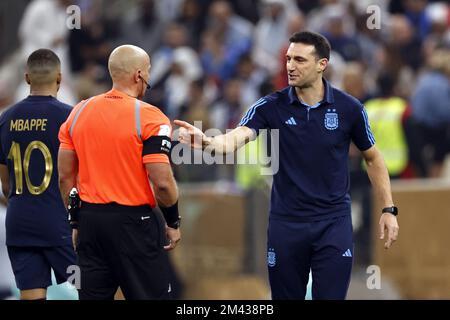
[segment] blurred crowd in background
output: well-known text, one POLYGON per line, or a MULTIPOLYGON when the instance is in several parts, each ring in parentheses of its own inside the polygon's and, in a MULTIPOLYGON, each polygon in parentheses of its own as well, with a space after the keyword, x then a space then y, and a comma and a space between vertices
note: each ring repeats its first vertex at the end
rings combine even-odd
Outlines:
MULTIPOLYGON (((445 164, 450 148, 450 7, 447 1, 405 0, 34 0, 8 0, 0 2, 0 106, 1 110, 27 96, 28 88, 23 78, 26 57, 37 48, 50 48, 58 54, 62 62, 63 81, 59 96, 61 101, 74 105, 81 100, 108 90, 111 85, 107 67, 108 56, 115 46, 132 43, 145 49, 151 57, 151 88, 144 100, 161 108, 172 119, 181 119, 189 122, 202 121, 202 129, 217 128, 223 131, 235 127, 246 110, 262 96, 286 86, 285 55, 290 34, 302 30, 311 30, 325 35, 331 43, 332 53, 326 77, 335 86, 358 98, 366 107, 377 143, 385 158, 391 177, 400 179, 442 177, 446 174, 445 164), (66 27, 67 7, 74 4, 81 8, 81 28, 70 30, 66 27)), ((191 182, 225 180, 233 182, 236 178, 235 166, 182 166, 175 167, 178 182, 191 182)), ((364 212, 370 211, 367 177, 356 149, 351 152, 352 195, 363 207, 364 212)))
MULTIPOLYGON (((202 121, 203 129, 216 128, 223 130, 235 127, 246 109, 262 96, 286 86, 285 55, 289 36, 297 31, 306 29, 324 34, 329 40, 333 49, 326 76, 333 85, 350 93, 366 105, 378 145, 382 149, 392 177, 442 177, 444 160, 450 149, 449 125, 450 121, 450 6, 444 1, 410 0, 169 0, 8 0, 1 3, 2 44, 0 52, 0 106, 4 108, 26 96, 28 88, 23 79, 24 63, 29 53, 41 47, 53 49, 62 59, 64 81, 58 98, 72 105, 85 98, 106 91, 111 85, 107 68, 107 59, 112 49, 121 44, 133 44, 144 48, 151 56, 151 90, 144 99, 163 110, 171 119, 180 118, 187 121, 202 121), (65 10, 75 3, 81 10, 81 28, 69 30, 65 24, 70 14, 65 10)), ((214 170, 206 174, 202 168, 201 173, 180 175, 180 179, 190 181, 234 179, 232 169, 224 175, 214 170)), ((356 171, 362 167, 355 151, 352 163, 356 171)))

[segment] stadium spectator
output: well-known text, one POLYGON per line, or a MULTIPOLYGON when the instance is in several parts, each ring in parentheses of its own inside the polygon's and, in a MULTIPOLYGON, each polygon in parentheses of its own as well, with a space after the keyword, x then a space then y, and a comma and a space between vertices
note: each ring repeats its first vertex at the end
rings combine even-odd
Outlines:
MULTIPOLYGON (((59 99, 64 102, 72 105, 77 101, 72 91, 72 78, 71 73, 67 39, 68 35, 68 29, 66 24, 67 18, 66 8, 73 3, 69 0, 33 0, 28 6, 25 11, 20 24, 18 32, 21 43, 22 59, 25 61, 30 54, 36 50, 42 48, 48 48, 54 51, 61 60, 62 72, 64 76, 59 93, 59 99)), ((15 101, 21 100, 28 90, 27 86, 22 82, 17 89, 15 97, 15 101)))
POLYGON ((449 133, 450 119, 450 49, 439 48, 434 51, 429 60, 429 69, 420 78, 411 98, 412 117, 416 125, 416 133, 411 144, 414 149, 414 163, 419 170, 420 175, 428 177, 442 177, 444 161, 450 150, 450 137, 449 133), (431 154, 431 160, 427 159, 431 154))

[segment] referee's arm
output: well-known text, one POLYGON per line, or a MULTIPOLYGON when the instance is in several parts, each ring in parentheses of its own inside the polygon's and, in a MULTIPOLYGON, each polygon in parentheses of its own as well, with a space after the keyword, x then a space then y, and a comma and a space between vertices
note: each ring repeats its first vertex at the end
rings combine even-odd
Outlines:
POLYGON ((146 163, 145 166, 150 180, 152 184, 155 195, 157 201, 159 206, 168 207, 172 206, 177 202, 178 198, 178 191, 177 187, 172 171, 170 164, 164 163, 146 163))
POLYGON ((171 250, 176 247, 181 238, 181 233, 179 228, 171 225, 176 221, 179 220, 178 205, 178 190, 172 171, 170 164, 157 162, 155 163, 146 163, 145 166, 150 180, 152 184, 154 193, 157 201, 166 221, 166 236, 169 243, 163 248, 166 250, 171 250))
POLYGON ((68 205, 68 199, 70 190, 74 187, 76 187, 76 179, 78 172, 78 159, 75 151, 66 149, 61 149, 60 147, 58 154, 58 165, 59 183, 59 187, 62 199, 64 203, 65 209, 68 205))

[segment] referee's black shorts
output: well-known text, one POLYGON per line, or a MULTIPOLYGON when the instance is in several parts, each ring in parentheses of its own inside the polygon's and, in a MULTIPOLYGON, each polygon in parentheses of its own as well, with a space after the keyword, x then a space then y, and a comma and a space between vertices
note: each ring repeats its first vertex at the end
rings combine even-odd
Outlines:
POLYGON ((169 267, 167 253, 163 248, 165 231, 164 226, 149 206, 125 206, 117 204, 92 204, 84 202, 80 211, 79 231, 77 251, 79 264, 81 272, 79 295, 80 300, 96 300, 101 299, 112 300, 119 285, 126 299, 170 299, 169 267))

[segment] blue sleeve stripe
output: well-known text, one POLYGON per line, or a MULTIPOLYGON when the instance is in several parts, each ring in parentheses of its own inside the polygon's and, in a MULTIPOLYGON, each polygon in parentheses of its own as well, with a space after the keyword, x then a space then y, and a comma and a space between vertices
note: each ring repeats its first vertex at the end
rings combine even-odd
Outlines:
POLYGON ((259 100, 249 109, 244 117, 239 124, 239 126, 243 126, 249 122, 253 117, 256 111, 256 109, 267 102, 266 100, 262 98, 262 99, 259 100))
POLYGON ((245 115, 242 119, 240 123, 238 124, 240 125, 245 122, 247 118, 248 118, 253 107, 257 105, 264 100, 262 99, 264 98, 261 98, 255 102, 247 111, 245 115))
POLYGON ((369 140, 372 145, 376 144, 375 143, 375 139, 371 131, 370 126, 370 125, 367 114, 365 109, 363 107, 362 112, 364 120, 366 133, 369 140))

